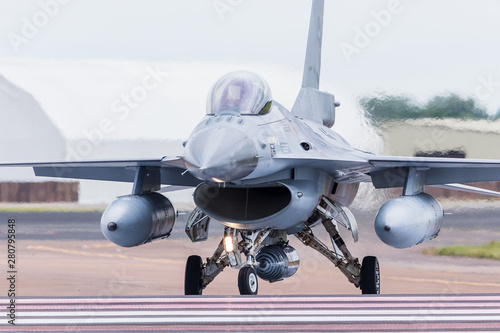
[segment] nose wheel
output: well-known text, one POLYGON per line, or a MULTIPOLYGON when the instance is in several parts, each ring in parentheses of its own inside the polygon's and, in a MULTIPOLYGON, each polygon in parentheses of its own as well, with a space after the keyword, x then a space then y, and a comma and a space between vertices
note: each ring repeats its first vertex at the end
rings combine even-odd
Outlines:
MULTIPOLYGON (((200 256, 195 255, 188 257, 186 264, 185 277, 185 295, 201 295, 203 290, 228 266, 239 269, 238 280, 238 287, 241 295, 257 295, 258 289, 258 283, 257 274, 254 268, 256 253, 263 240, 270 234, 271 229, 266 229, 255 231, 239 231, 240 233, 245 232, 245 237, 238 235, 243 239, 239 242, 237 238, 236 229, 226 227, 223 237, 213 255, 204 262, 200 256), (247 257, 247 261, 242 263, 241 256, 243 252, 247 257), (234 245, 226 249, 227 243, 234 245)), ((278 236, 282 234, 277 233, 278 236)))
POLYGON ((238 286, 240 295, 257 295, 258 289, 258 282, 256 273, 255 269, 251 266, 245 266, 240 268, 238 276, 238 286))

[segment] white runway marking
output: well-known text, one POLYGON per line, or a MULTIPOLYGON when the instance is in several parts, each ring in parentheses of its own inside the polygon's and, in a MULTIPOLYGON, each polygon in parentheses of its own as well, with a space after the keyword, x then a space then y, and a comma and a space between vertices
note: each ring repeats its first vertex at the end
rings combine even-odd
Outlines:
MULTIPOLYGON (((61 331, 76 330, 85 332, 110 330, 119 326, 121 331, 157 330, 222 331, 226 330, 251 332, 272 331, 351 331, 435 331, 500 331, 500 295, 438 296, 337 296, 227 297, 212 297, 208 296, 194 297, 117 298, 109 299, 75 298, 54 299, 50 298, 19 298, 16 303, 16 328, 25 331, 61 331)), ((0 324, 0 331, 12 331, 13 327, 4 319, 0 324)))

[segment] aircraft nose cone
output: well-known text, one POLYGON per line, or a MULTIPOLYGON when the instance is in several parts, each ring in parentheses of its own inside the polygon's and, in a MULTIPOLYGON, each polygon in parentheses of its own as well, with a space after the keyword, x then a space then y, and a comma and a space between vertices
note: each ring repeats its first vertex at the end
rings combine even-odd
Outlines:
POLYGON ((257 165, 258 160, 257 155, 257 151, 253 141, 243 132, 233 128, 227 127, 220 127, 206 129, 194 134, 188 141, 185 146, 184 157, 185 163, 189 172, 199 179, 208 181, 227 182, 244 178, 253 172, 257 165))

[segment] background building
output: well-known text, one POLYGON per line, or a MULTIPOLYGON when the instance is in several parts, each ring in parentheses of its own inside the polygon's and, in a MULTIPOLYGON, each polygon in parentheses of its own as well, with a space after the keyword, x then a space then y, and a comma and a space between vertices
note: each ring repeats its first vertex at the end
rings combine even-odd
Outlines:
POLYGON ((460 151, 465 153, 465 157, 479 159, 500 159, 500 120, 495 121, 481 120, 434 119, 418 119, 398 122, 391 122, 383 124, 381 130, 386 147, 386 153, 393 155, 416 156, 420 153, 425 153, 455 151, 460 151))
MULTIPOLYGON (((500 159, 500 120, 493 121, 483 120, 432 119, 415 119, 411 120, 384 123, 379 130, 385 143, 385 153, 389 155, 412 156, 435 156, 480 159, 500 159)), ((427 191, 433 195, 457 198, 471 198, 493 200, 499 199, 480 195, 475 195, 455 191, 436 189, 431 189, 427 191)), ((469 185, 481 187, 493 190, 500 191, 500 182, 483 182, 469 185)))

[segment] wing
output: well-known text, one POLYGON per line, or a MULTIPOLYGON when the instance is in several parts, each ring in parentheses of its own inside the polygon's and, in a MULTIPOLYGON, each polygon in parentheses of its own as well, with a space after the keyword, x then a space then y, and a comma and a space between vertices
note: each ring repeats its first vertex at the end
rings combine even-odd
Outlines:
POLYGON ((441 185, 430 185, 433 187, 446 189, 460 191, 478 194, 486 195, 491 196, 500 197, 500 192, 470 186, 461 184, 445 184, 441 185))
POLYGON ((376 156, 364 153, 357 155, 346 153, 342 157, 330 158, 277 158, 290 165, 314 168, 321 170, 331 176, 338 182, 344 183, 367 182, 372 182, 376 188, 384 188, 403 187, 414 193, 418 193, 426 186, 444 187, 455 190, 498 196, 498 192, 457 184, 462 183, 493 181, 500 181, 500 160, 461 159, 449 158, 426 158, 412 157, 376 156))
POLYGON ((161 158, 118 160, 95 160, 72 162, 65 161, 51 162, 0 163, 0 167, 32 167, 36 176, 110 181, 127 182, 134 182, 134 194, 139 194, 147 192, 159 190, 160 184, 183 186, 196 186, 201 182, 187 172, 184 166, 184 161, 179 157, 163 157, 161 158))
POLYGON ((500 181, 500 160, 465 159, 447 158, 430 158, 408 157, 370 157, 369 162, 374 168, 368 172, 374 185, 377 188, 403 187, 409 176, 409 170, 412 169, 423 176, 426 185, 437 185, 455 183, 462 183, 492 181, 500 181))

